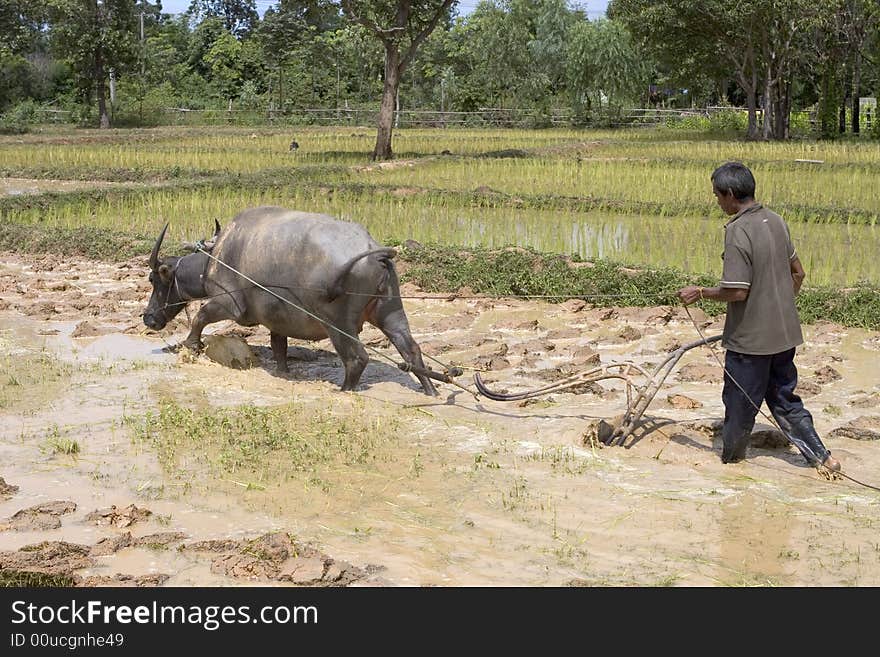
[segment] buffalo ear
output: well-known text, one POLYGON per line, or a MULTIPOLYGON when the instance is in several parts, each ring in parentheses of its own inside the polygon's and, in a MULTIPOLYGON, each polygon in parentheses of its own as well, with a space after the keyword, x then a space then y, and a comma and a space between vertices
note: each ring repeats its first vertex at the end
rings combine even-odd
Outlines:
POLYGON ((159 265, 158 272, 160 277, 163 282, 167 284, 172 282, 173 276, 173 271, 171 267, 166 264, 159 265))

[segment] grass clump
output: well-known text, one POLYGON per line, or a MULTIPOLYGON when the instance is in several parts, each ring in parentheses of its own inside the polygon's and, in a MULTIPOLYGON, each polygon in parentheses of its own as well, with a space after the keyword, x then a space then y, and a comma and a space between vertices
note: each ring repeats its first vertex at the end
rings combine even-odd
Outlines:
POLYGON ((821 320, 829 321, 848 326, 874 330, 880 329, 880 288, 865 284, 856 287, 843 289, 819 288, 802 290, 797 299, 797 303, 802 321, 809 323, 821 320))
POLYGON ((323 472, 337 466, 365 467, 392 459, 392 449, 397 441, 398 422, 392 419, 371 419, 358 412, 339 413, 292 404, 278 407, 259 407, 251 405, 195 411, 169 399, 161 400, 157 412, 124 419, 135 438, 154 447, 163 468, 170 473, 180 475, 188 472, 193 464, 206 465, 212 474, 235 475, 267 483, 283 482, 293 473, 305 473, 308 480, 324 481, 323 472))
POLYGON ((149 253, 156 238, 128 234, 103 228, 84 226, 72 229, 13 223, 0 223, 0 251, 37 254, 49 253, 67 256, 85 257, 98 260, 114 259, 119 260, 149 253))
MULTIPOLYGON (((545 254, 521 248, 498 250, 463 250, 437 246, 421 246, 416 249, 400 248, 400 257, 405 263, 400 280, 412 282, 428 292, 446 293, 467 289, 490 296, 539 296, 552 303, 579 297, 597 306, 635 306, 678 305, 677 290, 686 285, 716 286, 717 279, 708 275, 695 275, 671 268, 637 269, 608 260, 585 262, 559 255, 545 254)), ((802 321, 807 324, 822 320, 872 330, 880 330, 880 289, 866 283, 856 287, 840 289, 828 287, 803 289, 797 297, 797 305, 802 321)), ((726 304, 705 300, 699 305, 708 315, 715 316, 726 312, 726 304)))
MULTIPOLYGON (((412 282, 429 292, 455 291, 467 287, 475 293, 493 296, 537 296, 553 303, 573 298, 581 298, 598 305, 637 306, 663 305, 678 303, 674 292, 691 281, 686 273, 670 269, 632 269, 610 261, 581 262, 566 256, 540 253, 528 249, 514 248, 499 250, 476 249, 465 251, 429 245, 416 250, 402 249, 401 256, 407 265, 401 280, 412 282)), ((712 281, 707 277, 700 277, 697 284, 710 285, 712 281)))
POLYGON ((79 454, 81 450, 79 443, 74 439, 69 438, 63 435, 61 430, 57 425, 53 425, 46 434, 45 438, 41 446, 41 449, 52 454, 62 454, 71 456, 75 456, 79 454))
MULTIPOLYGON (((20 411, 31 410, 40 406, 60 392, 63 384, 69 379, 72 368, 46 353, 0 354, 0 409, 20 411)), ((0 341, 0 349, 4 346, 0 341)))

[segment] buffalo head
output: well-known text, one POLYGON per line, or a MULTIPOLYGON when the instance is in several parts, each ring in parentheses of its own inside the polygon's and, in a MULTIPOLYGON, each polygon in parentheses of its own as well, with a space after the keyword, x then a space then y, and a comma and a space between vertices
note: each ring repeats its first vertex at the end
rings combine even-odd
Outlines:
MULTIPOLYGON (((150 272, 149 277, 153 290, 147 307, 143 315, 144 325, 155 330, 162 330, 193 298, 200 298, 196 290, 202 287, 202 281, 181 280, 179 271, 182 261, 188 258, 206 257, 202 254, 193 254, 189 256, 172 256, 164 258, 158 256, 168 227, 167 223, 155 243, 149 259, 150 272), (188 295, 183 291, 188 290, 188 295)), ((219 222, 215 221, 215 232, 210 241, 197 243, 191 250, 202 250, 209 252, 216 243, 220 230, 219 222)), ((183 279, 188 277, 183 273, 183 279)))
POLYGON ((149 280, 153 288, 148 305, 143 315, 143 319, 146 326, 155 330, 160 330, 182 310, 187 303, 183 299, 175 278, 177 265, 181 258, 174 256, 160 259, 159 252, 168 228, 166 224, 154 245, 149 261, 150 271, 149 280))

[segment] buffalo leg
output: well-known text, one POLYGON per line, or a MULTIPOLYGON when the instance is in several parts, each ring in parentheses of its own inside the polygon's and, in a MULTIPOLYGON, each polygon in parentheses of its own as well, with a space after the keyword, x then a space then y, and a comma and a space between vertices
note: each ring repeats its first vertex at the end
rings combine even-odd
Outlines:
MULTIPOLYGON (((354 390, 369 360, 366 350, 360 342, 352 339, 336 330, 329 329, 329 337, 345 368, 345 375, 341 390, 346 391, 354 390)), ((355 335, 357 331, 352 328, 342 328, 345 332, 351 335, 355 335)))
MULTIPOLYGON (((386 303, 380 302, 376 310, 376 325, 389 339, 398 351, 406 363, 412 367, 422 370, 426 369, 419 346, 412 337, 408 321, 398 299, 386 303)), ((430 379, 423 375, 413 372, 421 384, 425 393, 432 396, 437 396, 438 392, 430 379)))
POLYGON ((277 372, 282 373, 288 373, 287 357, 288 339, 286 335, 270 332, 270 338, 272 351, 275 359, 277 372))
POLYGON ((224 304, 215 301, 211 301, 201 307, 193 320, 190 332, 182 344, 190 349, 197 352, 201 350, 204 346, 201 340, 202 331, 208 325, 220 321, 233 318, 230 314, 228 309, 224 304))

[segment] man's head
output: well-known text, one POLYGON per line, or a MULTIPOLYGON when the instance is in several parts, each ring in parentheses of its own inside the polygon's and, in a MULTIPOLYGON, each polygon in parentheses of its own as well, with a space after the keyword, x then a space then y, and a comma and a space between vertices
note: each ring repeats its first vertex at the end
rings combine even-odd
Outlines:
POLYGON ((729 215, 735 214, 741 210, 743 206, 751 204, 754 200, 756 184, 752 173, 744 164, 737 162, 727 162, 716 169, 712 174, 713 191, 720 207, 729 215))

